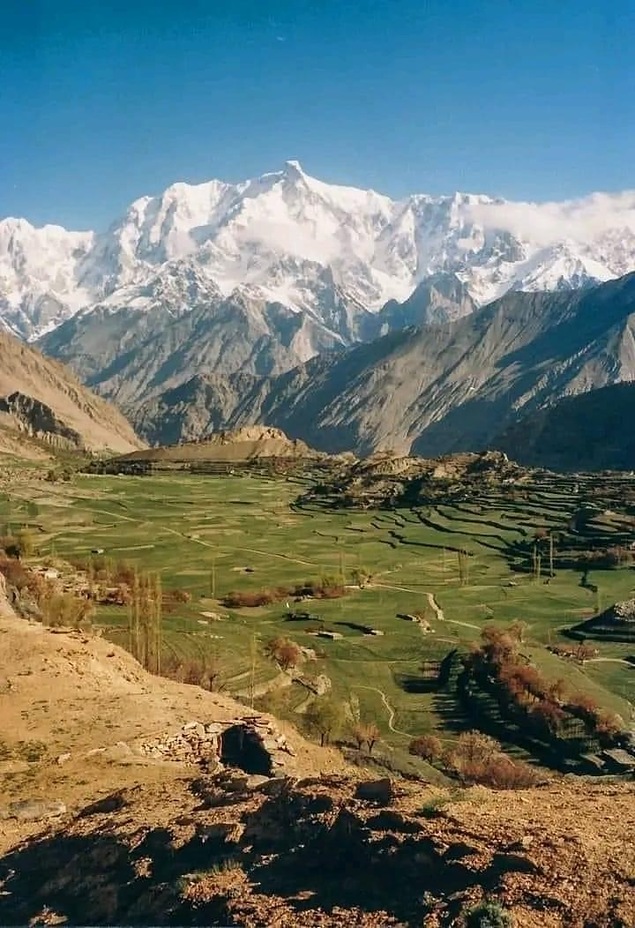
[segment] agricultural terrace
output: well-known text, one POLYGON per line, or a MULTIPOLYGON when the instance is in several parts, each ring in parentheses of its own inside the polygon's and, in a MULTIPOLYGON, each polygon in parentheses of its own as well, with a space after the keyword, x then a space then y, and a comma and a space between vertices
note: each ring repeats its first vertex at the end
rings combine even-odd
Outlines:
MULTIPOLYGON (((440 660, 455 648, 465 654, 487 624, 526 623, 523 651, 548 678, 562 678, 574 692, 584 693, 628 721, 635 698, 634 644, 602 642, 595 658, 582 664, 553 654, 548 647, 572 642, 563 632, 613 602, 634 596, 635 572, 628 563, 608 568, 557 567, 550 577, 546 552, 537 576, 535 534, 573 529, 581 504, 567 483, 544 484, 514 495, 505 487, 487 489, 476 498, 381 510, 342 509, 306 496, 309 485, 301 479, 257 476, 198 476, 182 473, 148 476, 77 476, 69 483, 49 484, 29 478, 27 470, 0 502, 0 518, 9 529, 29 524, 35 537, 34 563, 89 559, 92 551, 103 549, 103 558, 160 574, 162 589, 185 591, 184 602, 172 601, 162 609, 162 652, 164 661, 212 656, 225 690, 250 702, 289 680, 266 652, 267 641, 282 636, 310 651, 301 671, 308 676, 327 675, 336 696, 357 706, 362 720, 375 721, 394 760, 407 767, 410 738, 430 731, 451 740, 467 721, 452 694, 418 685, 422 662, 440 660), (345 596, 294 603, 285 592, 264 606, 228 608, 223 603, 228 594, 288 589, 324 579, 346 585, 345 596), (311 618, 289 621, 286 607, 311 612, 311 618), (313 635, 317 628, 335 633, 333 639, 313 635), (397 617, 418 614, 419 622, 397 617)), ((128 646, 129 608, 119 605, 99 605, 94 620, 114 642, 128 646)), ((284 704, 276 709, 297 721, 311 694, 302 684, 287 685, 284 704)), ((628 542, 628 522, 598 511, 592 517, 604 520, 598 531, 619 533, 620 545, 628 542)))

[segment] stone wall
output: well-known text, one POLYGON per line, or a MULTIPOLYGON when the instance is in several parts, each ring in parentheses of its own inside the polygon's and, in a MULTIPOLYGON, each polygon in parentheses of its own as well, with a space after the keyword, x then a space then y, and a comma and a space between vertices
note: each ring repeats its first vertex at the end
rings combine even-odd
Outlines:
POLYGON ((272 722, 262 716, 247 716, 224 722, 213 722, 191 721, 174 733, 142 742, 136 747, 139 753, 151 759, 181 762, 194 765, 203 764, 219 769, 229 765, 228 757, 231 752, 233 766, 243 766, 236 742, 244 741, 252 751, 262 752, 262 757, 269 757, 270 776, 285 772, 285 767, 295 752, 272 722))

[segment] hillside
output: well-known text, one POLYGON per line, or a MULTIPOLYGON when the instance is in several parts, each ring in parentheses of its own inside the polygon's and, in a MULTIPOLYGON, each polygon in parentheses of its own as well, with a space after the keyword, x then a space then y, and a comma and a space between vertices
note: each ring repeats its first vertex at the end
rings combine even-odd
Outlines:
MULTIPOLYGON (((224 725, 256 714, 228 697, 148 674, 128 652, 98 636, 49 628, 16 617, 7 602, 4 578, 0 574, 0 663, 2 670, 0 693, 0 781, 2 785, 0 805, 23 797, 26 789, 32 798, 55 798, 69 804, 85 803, 107 788, 178 778, 184 774, 181 767, 144 756, 138 746, 177 734, 183 725, 195 720, 224 725), (42 753, 42 762, 30 767, 23 757, 31 744, 35 754, 42 753)), ((345 766, 337 753, 320 749, 304 740, 292 729, 284 729, 294 752, 286 755, 285 771, 295 775, 324 771, 342 771, 345 766)), ((14 828, 3 823, 0 814, 0 829, 14 828)))
POLYGON ((558 471, 615 469, 619 470, 635 470, 635 435, 630 425, 635 419, 635 383, 627 382, 601 388, 573 397, 566 397, 555 404, 528 414, 493 440, 493 446, 506 452, 515 459, 524 464, 545 466, 558 471))
POLYGON ((278 427, 318 449, 331 452, 351 450, 362 456, 378 449, 429 456, 490 447, 500 433, 524 415, 552 403, 560 397, 635 379, 635 274, 620 280, 574 292, 546 293, 513 293, 453 323, 405 329, 347 351, 315 358, 294 370, 275 377, 238 379, 236 375, 221 379, 196 379, 182 388, 142 404, 133 415, 141 433, 160 441, 162 422, 170 422, 170 439, 175 440, 179 416, 185 415, 187 437, 193 437, 187 411, 189 401, 195 405, 195 421, 230 428, 258 422, 278 427))
POLYGON ((633 785, 557 778, 541 789, 495 792, 478 787, 458 791, 403 781, 360 782, 333 750, 314 747, 285 727, 282 776, 270 779, 194 762, 173 749, 140 751, 141 745, 176 744, 180 733, 201 728, 223 730, 241 720, 279 730, 280 726, 225 697, 147 675, 126 652, 99 638, 47 628, 15 618, 0 594, 0 735, 3 759, 0 763, 0 921, 4 924, 179 924, 293 928, 297 925, 372 928, 429 924, 449 928, 486 893, 513 914, 515 928, 629 928, 635 901, 632 843, 635 809, 633 785))
POLYGON ((69 370, 8 334, 0 332, 0 448, 6 453, 18 453, 23 456, 46 457, 46 446, 94 451, 110 451, 122 453, 143 447, 130 425, 118 410, 83 386, 69 370), (36 438, 36 443, 28 442, 36 438))
POLYGON ((232 431, 214 433, 202 440, 137 451, 119 458, 117 462, 131 462, 135 461, 152 463, 187 462, 221 462, 234 463, 271 458, 308 458, 318 456, 303 441, 291 440, 279 429, 260 426, 251 426, 232 431))

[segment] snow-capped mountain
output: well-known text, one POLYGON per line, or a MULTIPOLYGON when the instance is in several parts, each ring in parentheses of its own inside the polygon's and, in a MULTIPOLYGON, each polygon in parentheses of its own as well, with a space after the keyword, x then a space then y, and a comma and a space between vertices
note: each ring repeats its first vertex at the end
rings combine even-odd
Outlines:
MULTIPOLYGON (((173 184, 161 196, 140 198, 104 233, 67 231, 55 225, 37 229, 24 220, 0 220, 0 318, 5 326, 29 339, 41 336, 81 310, 99 309, 149 311, 159 305, 177 317, 211 294, 227 298, 239 288, 241 295, 303 314, 347 345, 359 338, 359 320, 379 311, 389 301, 405 302, 426 279, 449 274, 462 284, 473 302, 482 306, 510 290, 570 289, 611 279, 635 268, 635 191, 618 194, 598 194, 576 201, 543 204, 515 203, 480 195, 458 194, 442 197, 414 195, 397 202, 376 192, 326 184, 306 174, 298 163, 291 160, 279 171, 233 185, 216 180, 197 185, 173 184)), ((307 343, 302 350, 309 354, 318 347, 307 343)))

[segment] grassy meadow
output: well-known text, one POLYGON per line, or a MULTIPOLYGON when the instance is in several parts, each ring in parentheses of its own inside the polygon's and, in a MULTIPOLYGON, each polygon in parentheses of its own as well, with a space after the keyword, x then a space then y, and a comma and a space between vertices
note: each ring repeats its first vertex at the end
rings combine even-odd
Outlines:
MULTIPOLYGON (((473 502, 417 510, 327 511, 315 504, 295 504, 306 488, 300 480, 246 476, 197 476, 181 473, 142 477, 77 475, 70 483, 49 484, 29 479, 28 473, 0 501, 0 520, 10 527, 29 523, 36 532, 37 557, 89 557, 92 549, 104 549, 104 556, 161 573, 163 587, 185 589, 192 598, 163 612, 164 653, 188 657, 212 652, 220 663, 227 692, 247 698, 255 653, 255 692, 264 692, 280 671, 263 651, 267 640, 283 634, 318 654, 305 669, 328 675, 339 698, 358 700, 362 718, 376 721, 389 748, 403 757, 411 736, 436 729, 446 738, 460 721, 444 693, 412 692, 408 685, 424 660, 438 660, 454 648, 467 649, 487 623, 527 622, 526 651, 548 676, 560 677, 628 720, 635 697, 635 668, 625 661, 634 647, 615 643, 600 644, 600 659, 579 666, 553 655, 544 646, 564 641, 561 632, 614 601, 634 596, 635 570, 593 570, 589 576, 598 592, 580 584, 580 571, 559 569, 549 582, 511 569, 507 551, 537 526, 568 519, 571 502, 569 494, 549 491, 512 507, 494 493, 473 502), (229 610, 222 605, 223 596, 232 591, 252 591, 342 575, 350 586, 344 598, 298 604, 319 616, 343 638, 330 641, 307 634, 314 623, 285 620, 286 604, 229 610), (352 573, 358 569, 372 575, 372 583, 362 590, 352 586, 352 573), (457 547, 469 551, 469 574, 460 582, 457 547), (432 631, 397 617, 398 612, 424 614, 432 631), (354 627, 361 623, 384 633, 374 638, 354 627)), ((127 645, 127 607, 102 606, 94 620, 113 641, 127 645)), ((291 713, 306 704, 307 690, 294 684, 289 693, 291 713)))

